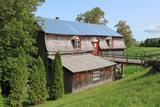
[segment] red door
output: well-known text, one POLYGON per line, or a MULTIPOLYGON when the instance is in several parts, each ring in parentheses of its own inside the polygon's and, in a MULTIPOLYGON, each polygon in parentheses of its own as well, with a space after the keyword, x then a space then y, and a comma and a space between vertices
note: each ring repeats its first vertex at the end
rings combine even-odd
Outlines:
POLYGON ((92 42, 93 47, 92 54, 98 56, 100 55, 100 52, 99 41, 95 42, 92 42))

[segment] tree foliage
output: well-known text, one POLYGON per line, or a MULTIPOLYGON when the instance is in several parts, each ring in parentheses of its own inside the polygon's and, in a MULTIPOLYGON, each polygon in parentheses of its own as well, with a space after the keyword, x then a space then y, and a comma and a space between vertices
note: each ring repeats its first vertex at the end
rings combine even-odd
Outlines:
POLYGON ((41 0, 30 0, 26 1, 22 0, 0 0, 0 15, 1 13, 0 20, 0 61, 1 59, 0 66, 1 70, 4 78, 2 80, 4 81, 8 79, 9 78, 5 75, 9 75, 5 73, 8 73, 6 68, 7 68, 8 65, 4 64, 7 60, 8 57, 17 57, 21 50, 23 50, 25 55, 27 55, 28 63, 29 64, 32 58, 37 55, 37 47, 35 46, 36 42, 36 31, 40 29, 39 28, 36 23, 37 21, 34 16, 33 11, 35 11, 37 5, 38 6, 43 1, 41 0))
POLYGON ((0 107, 4 107, 3 104, 3 99, 1 93, 1 87, 0 90, 0 107))
POLYGON ((105 16, 104 18, 105 12, 103 10, 98 7, 96 7, 92 9, 89 11, 84 12, 86 13, 81 13, 77 15, 76 21, 88 23, 101 24, 106 24, 108 22, 105 18, 105 16))
POLYGON ((10 79, 10 85, 11 89, 9 97, 10 99, 10 103, 12 107, 22 107, 22 103, 25 99, 27 95, 27 90, 28 74, 28 70, 27 68, 25 56, 19 56, 16 58, 8 58, 8 68, 11 72, 10 79))
POLYGON ((124 38, 125 45, 128 47, 132 46, 133 44, 132 32, 129 25, 127 25, 127 22, 123 20, 122 20, 118 22, 119 23, 114 26, 117 28, 117 32, 121 34, 124 38))
POLYGON ((52 83, 49 89, 49 93, 50 99, 56 100, 57 99, 61 98, 64 94, 64 90, 63 75, 63 70, 61 60, 61 56, 59 52, 57 53, 56 53, 53 65, 53 78, 52 83))
POLYGON ((29 90, 28 88, 29 98, 30 102, 35 105, 42 103, 46 100, 48 96, 47 92, 46 83, 46 75, 43 62, 41 58, 39 57, 36 65, 34 65, 33 69, 30 74, 29 81, 29 90))
POLYGON ((151 39, 146 39, 145 41, 141 43, 141 46, 150 47, 160 47, 160 38, 149 38, 151 39))
POLYGON ((10 101, 12 106, 22 106, 22 101, 23 103, 25 96, 26 98, 27 87, 28 72, 32 70, 34 65, 34 60, 36 60, 38 55, 37 52, 36 41, 37 35, 37 31, 41 30, 37 24, 37 18, 35 18, 34 13, 37 8, 37 6, 42 5, 40 4, 44 2, 44 0, 0 0, 0 30, 0 67, 1 79, 2 91, 7 97, 9 94, 10 101))

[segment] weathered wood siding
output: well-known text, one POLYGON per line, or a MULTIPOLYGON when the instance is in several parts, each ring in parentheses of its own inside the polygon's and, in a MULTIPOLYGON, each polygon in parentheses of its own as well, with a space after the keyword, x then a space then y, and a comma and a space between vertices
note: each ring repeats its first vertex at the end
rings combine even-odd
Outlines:
POLYGON ((101 51, 101 55, 104 57, 110 56, 114 55, 112 56, 123 56, 124 52, 124 49, 106 49, 101 51))
POLYGON ((114 73, 115 69, 115 66, 113 66, 111 67, 103 68, 90 71, 81 72, 73 74, 73 81, 72 92, 78 92, 82 90, 86 89, 90 87, 93 87, 98 85, 103 84, 109 81, 111 81, 115 79, 115 71, 114 73), (93 81, 93 72, 95 71, 100 71, 100 78, 99 80, 93 81))
POLYGON ((71 93, 72 91, 73 75, 74 74, 67 69, 68 68, 63 67, 64 74, 63 72, 64 76, 64 87, 65 93, 71 93))
MULTIPOLYGON (((60 51, 61 53, 65 52, 69 51, 67 52, 73 52, 78 50, 75 50, 71 42, 71 38, 73 37, 72 35, 68 36, 70 35, 64 36, 66 35, 57 35, 49 34, 45 34, 45 44, 48 52, 53 52, 60 51)), ((81 41, 81 49, 79 50, 86 51, 92 51, 94 49, 93 46, 91 42, 93 38, 97 38, 99 41, 99 45, 100 49, 124 49, 125 47, 125 46, 123 38, 117 37, 112 37, 113 46, 111 47, 108 46, 106 42, 106 37, 102 37, 86 36, 79 36, 79 37, 81 41)))

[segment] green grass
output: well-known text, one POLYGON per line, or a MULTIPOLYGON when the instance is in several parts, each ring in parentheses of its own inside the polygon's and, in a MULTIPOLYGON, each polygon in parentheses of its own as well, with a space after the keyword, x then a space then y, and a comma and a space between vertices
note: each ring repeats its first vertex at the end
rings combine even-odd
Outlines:
POLYGON ((126 65, 124 68, 124 75, 126 76, 139 72, 141 72, 143 68, 141 66, 137 65, 126 65))
POLYGON ((152 53, 152 54, 156 53, 154 54, 159 53, 160 55, 160 48, 158 47, 130 47, 132 48, 128 48, 125 50, 125 54, 129 53, 127 54, 131 55, 135 55, 137 53, 139 55, 144 54, 145 51, 148 51, 145 53, 149 54, 152 53))
POLYGON ((152 75, 146 75, 146 74, 148 70, 147 69, 143 69, 142 72, 139 72, 135 73, 131 70, 135 70, 135 66, 129 66, 127 67, 125 72, 129 74, 129 73, 133 72, 134 73, 134 74, 128 76, 120 80, 112 82, 109 83, 95 88, 89 89, 85 91, 78 93, 74 94, 70 94, 66 95, 62 98, 56 101, 48 101, 41 105, 35 106, 38 107, 160 107, 160 74, 152 75))

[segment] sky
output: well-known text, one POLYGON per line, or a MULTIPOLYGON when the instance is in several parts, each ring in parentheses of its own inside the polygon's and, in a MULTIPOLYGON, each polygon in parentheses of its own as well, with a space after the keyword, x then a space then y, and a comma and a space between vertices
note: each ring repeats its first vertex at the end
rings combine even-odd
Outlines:
POLYGON ((127 21, 127 24, 130 25, 131 29, 133 33, 133 37, 138 41, 143 41, 147 38, 151 38, 160 37, 160 0, 47 0, 40 6, 39 6, 35 14, 42 17, 51 18, 60 17, 61 20, 64 20, 75 21, 77 15, 86 11, 90 10, 95 7, 100 7, 105 13, 105 17, 109 22, 107 26, 115 30, 116 30, 113 26, 117 24, 119 20, 123 20, 127 21))

